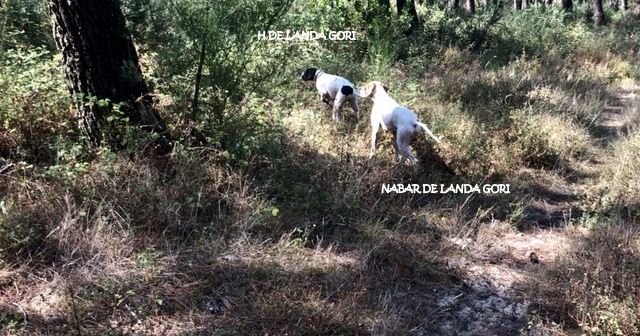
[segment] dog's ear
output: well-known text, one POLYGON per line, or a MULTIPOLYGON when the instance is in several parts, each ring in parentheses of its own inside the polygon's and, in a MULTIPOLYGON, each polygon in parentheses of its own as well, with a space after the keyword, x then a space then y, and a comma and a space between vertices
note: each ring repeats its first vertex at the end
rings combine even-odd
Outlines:
POLYGON ((302 73, 301 78, 302 80, 306 81, 310 81, 314 80, 316 72, 317 72, 317 68, 308 68, 302 73))
POLYGON ((366 98, 370 97, 374 94, 375 88, 375 83, 373 82, 367 82, 361 87, 359 91, 359 95, 366 98))

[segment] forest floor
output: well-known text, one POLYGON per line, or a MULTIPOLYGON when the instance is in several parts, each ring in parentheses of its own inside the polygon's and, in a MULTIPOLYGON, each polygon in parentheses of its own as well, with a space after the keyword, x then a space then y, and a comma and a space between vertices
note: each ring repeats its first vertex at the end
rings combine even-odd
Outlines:
POLYGON ((567 259, 585 257, 589 252, 582 251, 581 243, 590 233, 588 228, 578 223, 588 200, 586 195, 595 188, 605 166, 617 163, 611 152, 611 145, 625 136, 638 125, 640 106, 640 87, 634 86, 620 89, 612 94, 601 114, 593 120, 590 152, 586 160, 572 162, 575 166, 570 169, 544 171, 527 169, 520 171, 525 180, 538 181, 547 188, 529 188, 530 194, 526 195, 522 220, 518 232, 505 232, 500 224, 486 226, 474 239, 459 236, 452 241, 460 248, 460 256, 449 259, 450 264, 464 271, 464 284, 456 288, 448 288, 442 295, 438 319, 439 335, 515 335, 523 332, 528 335, 553 335, 565 333, 562 329, 532 314, 537 314, 536 306, 545 301, 552 304, 554 297, 531 297, 533 287, 553 286, 546 278, 567 259))
POLYGON ((617 164, 612 147, 638 126, 640 118, 639 86, 613 89, 601 113, 590 123, 588 152, 550 169, 519 168, 512 178, 512 194, 502 199, 476 196, 401 199, 408 195, 380 195, 380 182, 434 177, 431 171, 416 176, 410 167, 393 167, 389 162, 390 147, 381 150, 380 159, 367 160, 368 134, 303 119, 315 112, 305 106, 287 122, 296 146, 284 167, 271 162, 274 171, 284 173, 262 183, 259 173, 231 174, 219 166, 203 167, 187 162, 170 162, 176 172, 169 183, 152 161, 121 159, 94 164, 103 170, 77 179, 78 189, 94 188, 101 205, 89 216, 88 206, 75 201, 64 188, 47 180, 31 182, 16 174, 9 177, 35 208, 34 216, 43 211, 55 224, 45 238, 48 260, 32 259, 0 269, 0 318, 6 334, 39 335, 321 335, 566 335, 580 329, 567 316, 567 290, 557 284, 566 267, 597 259, 584 242, 593 236, 587 211, 606 182, 606 171, 617 164), (218 208, 193 206, 207 195, 218 208), (504 214, 493 216, 494 203, 501 207, 516 205, 504 214), (325 141, 339 132, 343 142, 325 141), (330 222, 312 236, 315 226, 323 226, 326 217, 330 222), (184 197, 197 189, 198 199, 184 197), (353 202, 339 209, 322 209, 326 205, 338 207, 353 202), (217 177, 199 180, 201 173, 217 177))

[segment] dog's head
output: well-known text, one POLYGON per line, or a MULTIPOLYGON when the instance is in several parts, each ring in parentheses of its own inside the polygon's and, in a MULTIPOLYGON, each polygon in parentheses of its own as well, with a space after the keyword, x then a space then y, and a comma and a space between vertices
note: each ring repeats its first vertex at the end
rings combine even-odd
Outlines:
POLYGON ((379 81, 372 81, 363 85, 358 92, 359 96, 367 98, 373 97, 376 93, 377 91, 381 91, 388 92, 389 90, 387 86, 383 83, 379 81))
POLYGON ((311 81, 315 80, 315 76, 318 70, 317 68, 308 68, 302 73, 301 78, 304 81, 311 81))

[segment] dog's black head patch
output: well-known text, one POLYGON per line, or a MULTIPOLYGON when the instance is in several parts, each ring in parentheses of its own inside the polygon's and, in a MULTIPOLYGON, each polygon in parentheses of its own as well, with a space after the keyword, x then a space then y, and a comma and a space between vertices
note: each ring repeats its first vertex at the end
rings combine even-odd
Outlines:
POLYGON ((342 86, 341 89, 341 93, 346 96, 353 94, 354 91, 353 87, 349 86, 342 86))
POLYGON ((308 68, 302 73, 301 78, 302 80, 307 81, 311 81, 315 80, 315 76, 318 69, 316 68, 308 68))

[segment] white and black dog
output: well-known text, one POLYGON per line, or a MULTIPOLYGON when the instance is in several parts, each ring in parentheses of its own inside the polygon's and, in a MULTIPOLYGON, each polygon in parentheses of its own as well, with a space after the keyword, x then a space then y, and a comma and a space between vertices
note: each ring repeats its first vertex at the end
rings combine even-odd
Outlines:
POLYGON ((314 81, 319 94, 322 101, 330 105, 330 100, 334 99, 332 113, 332 120, 337 121, 338 119, 338 111, 343 103, 348 100, 352 108, 356 113, 358 120, 360 119, 360 114, 357 95, 354 85, 348 80, 342 77, 328 74, 317 68, 307 68, 302 74, 301 79, 305 81, 314 81))

